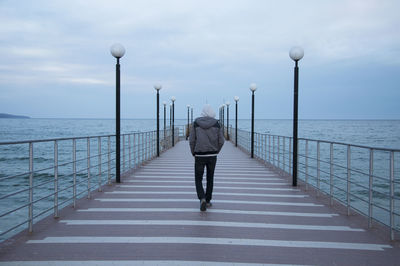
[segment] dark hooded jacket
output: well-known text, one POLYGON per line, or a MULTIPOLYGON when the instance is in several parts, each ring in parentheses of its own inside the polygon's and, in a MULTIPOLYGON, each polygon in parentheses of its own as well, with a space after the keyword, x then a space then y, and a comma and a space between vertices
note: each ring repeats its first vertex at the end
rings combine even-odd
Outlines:
POLYGON ((192 155, 217 155, 220 151, 224 143, 223 129, 221 127, 217 119, 207 116, 197 118, 194 122, 192 128, 190 132, 189 142, 192 155))

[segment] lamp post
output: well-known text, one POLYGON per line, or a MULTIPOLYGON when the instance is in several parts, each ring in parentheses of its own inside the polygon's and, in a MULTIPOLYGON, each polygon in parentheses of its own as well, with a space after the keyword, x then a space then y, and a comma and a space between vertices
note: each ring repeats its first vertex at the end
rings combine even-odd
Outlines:
POLYGON ((159 92, 162 87, 161 84, 157 83, 158 84, 154 85, 154 88, 157 92, 157 101, 156 105, 157 117, 157 155, 159 158, 160 151, 159 142, 160 144, 159 131, 159 92))
POLYGON ((293 178, 292 183, 293 186, 297 186, 297 168, 298 146, 298 92, 298 61, 303 58, 304 54, 304 50, 300 47, 294 47, 290 50, 289 54, 290 58, 295 61, 294 74, 294 89, 293 122, 293 164, 292 168, 293 173, 292 178, 293 178))
POLYGON ((164 128, 163 132, 164 130, 164 136, 163 140, 164 146, 165 147, 166 130, 166 103, 167 105, 166 101, 163 101, 164 111, 164 125, 163 130, 164 128))
POLYGON ((190 109, 190 105, 187 105, 187 130, 186 139, 187 141, 190 132, 189 125, 189 119, 190 109))
POLYGON ((191 124, 193 124, 193 107, 191 107, 191 124))
POLYGON ((172 145, 174 148, 174 103, 176 99, 173 95, 171 98, 172 104, 172 145))
POLYGON ((250 85, 250 89, 252 93, 252 110, 251 127, 251 158, 254 158, 254 99, 255 97, 254 92, 256 91, 257 87, 255 83, 253 83, 250 85))
POLYGON ((237 137, 238 121, 238 105, 239 97, 237 96, 234 97, 235 103, 235 145, 237 148, 238 137, 237 137))
POLYGON ((228 102, 230 101, 226 102, 227 110, 227 138, 228 142, 230 140, 229 133, 229 108, 230 102, 228 102))
POLYGON ((223 134, 225 137, 225 104, 222 104, 222 120, 223 134))
POLYGON ((117 59, 116 68, 116 182, 118 183, 122 182, 120 180, 120 68, 119 59, 123 57, 125 53, 125 49, 121 44, 117 43, 111 46, 110 51, 113 56, 117 59))
POLYGON ((172 103, 170 103, 170 114, 169 112, 170 116, 169 114, 170 122, 170 126, 169 126, 171 130, 172 124, 172 103))

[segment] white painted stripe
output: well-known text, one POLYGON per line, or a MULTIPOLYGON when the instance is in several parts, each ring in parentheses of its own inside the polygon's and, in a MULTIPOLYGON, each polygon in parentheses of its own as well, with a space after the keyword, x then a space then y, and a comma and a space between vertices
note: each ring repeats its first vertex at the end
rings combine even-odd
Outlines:
MULTIPOLYGON (((145 169, 158 170, 171 170, 169 169, 176 170, 185 170, 187 169, 192 170, 194 169, 194 165, 188 166, 173 166, 169 165, 161 166, 158 165, 156 166, 147 165, 146 164, 145 169)), ((248 167, 246 164, 246 167, 241 167, 234 164, 231 165, 233 166, 226 167, 228 171, 229 170, 233 170, 252 171, 259 171, 263 170, 263 172, 272 172, 267 169, 268 168, 262 167, 248 167)), ((218 167, 221 167, 218 169, 223 169, 220 164, 217 164, 218 167)))
POLYGON ((197 261, 170 260, 119 260, 113 261, 109 260, 105 261, 94 260, 76 261, 63 261, 57 260, 59 261, 4 261, 0 262, 0 266, 83 266, 81 265, 88 266, 180 266, 184 265, 199 266, 216 266, 214 265, 223 266, 302 266, 295 264, 269 264, 247 263, 227 262, 197 261))
MULTIPOLYGON (((206 213, 219 213, 230 214, 253 215, 257 215, 280 216, 308 217, 331 218, 335 216, 339 216, 338 214, 330 213, 310 213, 288 212, 261 211, 253 211, 233 210, 221 209, 209 208, 206 213)), ((78 209, 77 212, 191 212, 198 213, 200 209, 196 208, 90 208, 88 209, 78 209)))
MULTIPOLYGON (((221 174, 221 175, 225 174, 234 175, 248 175, 252 176, 269 175, 264 171, 242 171, 236 170, 228 171, 224 169, 225 170, 215 170, 215 174, 221 174)), ((161 170, 157 171, 153 170, 146 170, 146 168, 142 168, 140 171, 140 173, 161 173, 165 174, 172 173, 172 174, 177 173, 185 173, 190 174, 194 172, 194 169, 190 170, 161 170)), ((269 174, 271 176, 274 174, 269 174)))
MULTIPOLYGON (((273 188, 253 187, 240 187, 222 186, 218 186, 218 187, 215 191, 219 189, 243 190, 255 190, 276 191, 292 191, 297 192, 301 191, 299 189, 287 188, 273 188)), ((167 185, 117 185, 118 188, 188 188, 192 189, 195 187, 194 184, 192 186, 178 185, 171 186, 167 185)))
POLYGON ((378 244, 353 243, 341 242, 304 241, 282 240, 270 240, 248 239, 220 238, 172 237, 47 237, 42 240, 28 240, 26 244, 67 244, 86 243, 91 244, 114 243, 137 244, 199 244, 216 245, 257 246, 303 248, 334 249, 359 250, 365 250, 382 251, 386 248, 392 248, 390 245, 378 244))
MULTIPOLYGON (((143 175, 135 175, 132 177, 136 180, 137 179, 148 179, 152 178, 167 179, 173 178, 176 179, 185 179, 194 180, 194 175, 176 176, 169 176, 153 175, 149 176, 143 175)), ((247 180, 251 180, 262 181, 266 180, 271 181, 280 181, 284 180, 282 178, 264 177, 214 177, 216 178, 226 180, 242 180, 240 179, 247 180)))
MULTIPOLYGON (((320 207, 324 205, 322 205, 311 203, 289 202, 282 202, 260 201, 248 201, 226 200, 213 200, 213 202, 218 203, 241 204, 267 205, 291 206, 299 206, 316 207, 320 207)), ((94 199, 103 202, 194 202, 198 203, 199 201, 196 199, 157 199, 149 198, 151 199, 141 198, 102 198, 98 199, 94 199)))
POLYGON ((347 226, 333 226, 311 225, 289 224, 279 224, 257 223, 234 222, 220 221, 210 221, 178 220, 62 220, 59 222, 65 223, 68 225, 152 225, 175 226, 204 226, 227 227, 250 228, 277 229, 307 230, 328 231, 350 231, 363 232, 363 229, 351 228, 347 226))
MULTIPOLYGON (((236 184, 247 185, 245 184, 252 185, 288 185, 288 183, 274 182, 241 182, 231 181, 233 182, 225 181, 214 181, 214 184, 236 184)), ((175 181, 171 181, 159 180, 161 181, 155 180, 148 180, 144 181, 138 180, 128 180, 122 182, 129 183, 192 183, 195 181, 180 181, 182 180, 175 181)))
MULTIPOLYGON (((233 196, 247 196, 268 197, 272 197, 293 198, 304 198, 309 196, 307 195, 303 195, 281 194, 270 194, 264 193, 266 194, 252 193, 232 193, 218 192, 214 192, 213 195, 221 195, 226 196, 224 195, 233 196)), ((106 194, 139 194, 137 195, 146 194, 165 194, 180 195, 178 194, 187 195, 193 195, 193 192, 173 191, 113 191, 111 192, 103 192, 106 194)))

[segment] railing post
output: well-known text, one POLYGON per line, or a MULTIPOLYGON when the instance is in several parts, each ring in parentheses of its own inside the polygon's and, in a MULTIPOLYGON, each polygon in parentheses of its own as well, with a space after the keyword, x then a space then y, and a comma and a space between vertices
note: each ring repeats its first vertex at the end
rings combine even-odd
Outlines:
POLYGON ((139 164, 141 165, 144 159, 144 135, 143 133, 139 133, 139 164))
POLYGON ((350 181, 351 177, 351 146, 349 145, 347 145, 347 213, 348 217, 350 215, 351 203, 350 199, 351 185, 350 181))
POLYGON ((137 157, 136 152, 136 133, 133 133, 133 168, 136 168, 136 161, 137 157))
POLYGON ((129 155, 129 169, 133 168, 131 166, 131 157, 132 159, 131 152, 131 134, 129 134, 128 137, 128 141, 129 155))
POLYGON ((320 143, 321 142, 317 141, 317 196, 319 196, 320 190, 320 143))
POLYGON ((73 208, 77 207, 76 206, 76 139, 73 139, 72 142, 72 146, 73 164, 73 208))
POLYGON ((126 148, 125 141, 125 133, 123 136, 123 145, 122 143, 123 149, 123 169, 122 167, 123 171, 121 172, 125 172, 125 163, 126 159, 125 146, 126 148))
POLYGON ((292 142, 291 138, 289 136, 289 175, 293 174, 292 173, 292 169, 293 171, 292 166, 292 142))
POLYGON ((31 142, 29 142, 29 187, 29 202, 28 221, 29 234, 33 232, 33 143, 31 142))
POLYGON ((149 135, 148 137, 148 132, 146 132, 145 135, 145 161, 149 160, 148 159, 148 141, 149 135))
POLYGON ((285 146, 286 146, 285 144, 286 140, 285 142, 286 137, 284 135, 283 138, 283 147, 282 151, 283 155, 282 154, 283 168, 283 172, 285 172, 286 165, 285 162, 285 146))
POLYGON ((305 143, 305 181, 306 185, 305 188, 307 192, 308 189, 308 140, 306 140, 305 143))
POLYGON ((87 138, 87 195, 88 193, 87 198, 90 199, 90 190, 91 186, 90 181, 91 177, 90 170, 90 138, 87 138))
POLYGON ((271 135, 268 135, 268 162, 271 163, 271 135))
POLYGON ((58 144, 57 140, 55 141, 54 142, 54 218, 58 218, 59 217, 58 212, 58 144))
POLYGON ((278 135, 277 146, 277 165, 280 170, 280 138, 278 135))
POLYGON ((267 134, 264 134, 264 153, 263 155, 265 156, 263 156, 265 164, 267 161, 267 134))
POLYGON ((101 159, 101 137, 98 137, 98 170, 99 168, 98 175, 98 191, 102 191, 101 186, 102 181, 101 178, 102 178, 101 167, 102 160, 101 159))
POLYGON ((373 149, 368 149, 370 150, 369 167, 369 193, 368 212, 368 226, 370 229, 372 225, 373 207, 373 149))
POLYGON ((110 136, 108 136, 108 185, 111 185, 111 169, 110 165, 111 163, 111 157, 110 142, 110 136))
POLYGON ((332 207, 333 203, 333 143, 330 143, 330 204, 332 207))
POLYGON ((394 201, 394 153, 392 150, 390 153, 390 239, 393 240, 394 240, 394 206, 395 208, 394 201))
POLYGON ((273 142, 272 140, 273 144, 272 142, 273 150, 273 164, 275 167, 275 134, 273 137, 273 142))

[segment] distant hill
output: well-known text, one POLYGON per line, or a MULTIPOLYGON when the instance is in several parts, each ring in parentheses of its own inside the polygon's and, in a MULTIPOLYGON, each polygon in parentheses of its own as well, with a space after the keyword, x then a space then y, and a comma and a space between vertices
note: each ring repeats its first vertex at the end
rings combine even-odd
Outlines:
POLYGON ((4 113, 0 113, 0 118, 5 118, 20 119, 30 119, 30 117, 29 116, 25 116, 13 115, 4 113))

